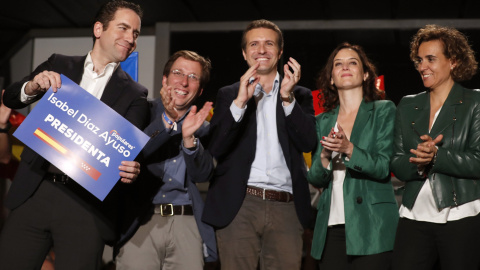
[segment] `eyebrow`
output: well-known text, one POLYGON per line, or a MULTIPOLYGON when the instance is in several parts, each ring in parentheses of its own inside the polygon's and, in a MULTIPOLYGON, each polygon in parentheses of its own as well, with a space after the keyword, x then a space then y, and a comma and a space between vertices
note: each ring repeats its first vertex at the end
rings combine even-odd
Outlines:
POLYGON ((338 58, 334 59, 334 63, 335 61, 348 60, 353 60, 351 59, 355 60, 360 61, 360 60, 354 57, 350 57, 352 58, 338 58))
MULTIPOLYGON (((128 24, 123 22, 121 22, 116 25, 118 26, 123 26, 129 29, 133 28, 128 24)), ((140 33, 140 31, 135 29, 134 31, 133 29, 133 32, 139 35, 140 33)))

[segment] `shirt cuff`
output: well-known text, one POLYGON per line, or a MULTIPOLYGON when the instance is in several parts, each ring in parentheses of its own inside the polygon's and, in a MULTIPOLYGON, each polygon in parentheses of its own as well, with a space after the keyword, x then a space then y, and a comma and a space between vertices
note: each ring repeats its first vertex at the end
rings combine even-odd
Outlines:
POLYGON ((247 107, 246 105, 245 108, 238 108, 233 101, 230 107, 230 110, 234 119, 236 122, 240 122, 243 117, 247 107))
POLYGON ((285 116, 289 116, 293 110, 296 100, 295 100, 287 106, 284 106, 282 101, 282 106, 284 110, 285 114, 285 116))
POLYGON ((198 151, 200 142, 198 138, 197 139, 197 143, 194 147, 190 148, 186 148, 184 145, 183 141, 182 139, 181 146, 184 152, 188 155, 193 155, 198 151))
POLYGON ((27 104, 31 103, 31 99, 32 100, 37 96, 35 95, 30 96, 25 93, 25 88, 29 81, 28 81, 24 83, 21 89, 21 102, 27 104))

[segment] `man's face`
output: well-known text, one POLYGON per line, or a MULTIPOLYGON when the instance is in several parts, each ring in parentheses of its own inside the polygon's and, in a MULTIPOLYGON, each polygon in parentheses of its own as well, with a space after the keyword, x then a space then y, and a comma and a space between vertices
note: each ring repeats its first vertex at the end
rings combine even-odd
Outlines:
POLYGON ((168 76, 163 76, 163 85, 171 87, 171 94, 175 101, 175 108, 180 112, 189 108, 197 97, 201 95, 203 89, 200 89, 200 79, 202 75, 202 67, 199 62, 188 60, 180 56, 173 64, 169 73, 168 76), (194 79, 195 76, 198 80, 194 79))
POLYGON ((141 22, 140 18, 133 10, 122 8, 117 10, 112 21, 110 21, 106 30, 103 30, 103 24, 99 22, 95 23, 94 28, 94 33, 97 39, 94 46, 99 45, 100 57, 104 58, 106 63, 113 62, 122 62, 135 50, 137 39, 139 35, 141 26, 141 22))
POLYGON ((246 34, 246 47, 243 53, 244 58, 247 62, 249 66, 254 66, 258 61, 260 64, 256 72, 261 75, 271 74, 273 72, 277 73, 277 64, 279 59, 283 52, 283 51, 279 49, 278 36, 276 32, 270 29, 264 28, 258 28, 250 30, 246 34))

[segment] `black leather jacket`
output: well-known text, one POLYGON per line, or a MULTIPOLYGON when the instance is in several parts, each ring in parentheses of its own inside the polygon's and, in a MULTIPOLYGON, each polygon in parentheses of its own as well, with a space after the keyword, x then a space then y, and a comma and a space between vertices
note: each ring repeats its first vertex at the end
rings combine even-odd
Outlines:
POLYGON ((480 91, 467 89, 455 83, 440 112, 430 132, 428 132, 430 105, 429 92, 424 92, 414 95, 404 97, 398 105, 395 124, 394 155, 391 161, 391 169, 397 178, 406 182, 402 204, 411 210, 427 176, 418 175, 417 166, 407 160, 415 155, 410 153, 410 149, 416 149, 420 141, 420 135, 428 134, 435 139, 440 133, 444 136, 442 142, 438 145, 438 150, 434 165, 428 171, 428 177, 431 185, 436 206, 440 210, 447 207, 463 204, 480 198, 480 91))

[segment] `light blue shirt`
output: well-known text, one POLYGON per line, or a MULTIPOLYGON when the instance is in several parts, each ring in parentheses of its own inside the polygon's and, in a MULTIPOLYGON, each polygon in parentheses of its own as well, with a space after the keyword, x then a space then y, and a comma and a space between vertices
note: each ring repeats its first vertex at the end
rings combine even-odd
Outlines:
MULTIPOLYGON (((276 115, 276 110, 280 85, 279 84, 280 75, 277 72, 273 85, 273 89, 267 94, 259 83, 256 85, 253 97, 257 104, 256 116, 257 124, 257 137, 255 158, 252 165, 248 181, 248 185, 271 190, 284 191, 292 193, 292 182, 291 175, 286 163, 285 159, 278 137, 276 115)), ((246 107, 242 109, 237 107, 233 102, 230 109, 235 121, 240 122, 244 115, 246 107)), ((291 115, 295 102, 294 100, 289 106, 282 106, 284 110, 285 116, 291 115)))

